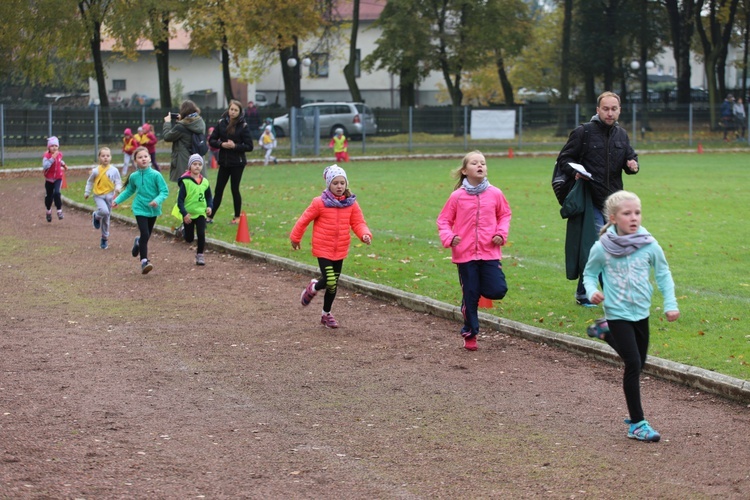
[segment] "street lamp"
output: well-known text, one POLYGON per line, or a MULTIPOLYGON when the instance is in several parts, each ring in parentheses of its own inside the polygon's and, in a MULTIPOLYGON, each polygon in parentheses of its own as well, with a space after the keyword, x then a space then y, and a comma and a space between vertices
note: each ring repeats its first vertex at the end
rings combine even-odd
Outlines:
MULTIPOLYGON (((293 87, 291 107, 299 108, 301 105, 301 78, 302 76, 298 58, 294 53, 292 57, 288 58, 286 62, 288 67, 292 70, 292 82, 293 87)), ((313 61, 308 57, 304 57, 301 61, 303 67, 309 67, 313 61)))
POLYGON ((634 59, 630 64, 631 69, 635 72, 640 70, 639 76, 641 87, 641 101, 642 105, 641 112, 641 135, 645 136, 646 130, 651 130, 648 121, 648 80, 647 71, 655 67, 655 62, 648 60, 642 65, 640 61, 634 59))

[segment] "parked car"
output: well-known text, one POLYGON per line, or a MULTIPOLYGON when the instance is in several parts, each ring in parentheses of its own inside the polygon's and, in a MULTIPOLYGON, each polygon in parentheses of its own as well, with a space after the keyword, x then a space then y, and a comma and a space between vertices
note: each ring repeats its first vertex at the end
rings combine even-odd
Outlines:
POLYGON ((257 108, 258 107, 263 107, 269 105, 269 101, 267 96, 265 93, 261 92, 256 92, 255 94, 255 98, 254 102, 257 108))
MULTIPOLYGON (((311 133, 314 128, 315 111, 318 110, 319 114, 320 137, 333 137, 337 128, 343 129, 344 135, 353 139, 361 139, 363 132, 367 135, 376 135, 378 129, 373 110, 363 103, 337 102, 316 102, 302 105, 299 112, 299 116, 304 119, 304 126, 303 133, 311 133), (363 114, 365 118, 365 127, 363 131, 363 114)), ((274 119, 274 130, 277 137, 284 137, 290 134, 289 113, 274 119)))

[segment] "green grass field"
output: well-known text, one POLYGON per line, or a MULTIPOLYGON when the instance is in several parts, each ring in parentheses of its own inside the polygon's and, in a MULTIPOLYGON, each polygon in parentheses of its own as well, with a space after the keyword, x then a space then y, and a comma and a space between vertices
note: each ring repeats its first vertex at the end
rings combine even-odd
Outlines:
MULTIPOLYGON (((626 179, 626 188, 637 193, 643 201, 643 224, 663 246, 674 277, 682 317, 673 324, 663 319, 661 295, 655 292, 651 315, 652 340, 649 354, 750 380, 750 331, 745 313, 750 304, 750 264, 748 234, 743 222, 750 213, 745 197, 750 185, 750 167, 747 154, 650 154, 641 156, 641 173, 626 179)), ((353 162, 344 166, 375 239, 371 247, 355 241, 343 268, 346 274, 454 304, 461 303, 456 267, 450 261, 450 251, 441 247, 434 222, 455 183, 448 173, 461 162, 457 160, 401 160, 353 162)), ((488 311, 504 318, 584 338, 585 327, 601 314, 601 309, 584 309, 574 304, 575 282, 565 279, 564 262, 565 221, 559 215, 559 208, 549 185, 554 157, 526 158, 488 158, 489 181, 503 190, 513 211, 509 241, 504 250, 503 263, 509 286, 508 296, 488 311)), ((243 178, 243 207, 248 216, 253 248, 317 266, 316 260, 310 255, 310 227, 299 251, 292 251, 287 237, 301 211, 323 190, 322 164, 248 167, 243 178)), ((209 237, 234 242, 237 227, 228 225, 232 215, 231 195, 228 188, 215 224, 209 227, 209 237)), ((84 178, 78 177, 63 194, 83 203, 84 178)), ((171 195, 164 207, 165 214, 170 212, 177 194, 171 182, 171 195)), ((158 224, 175 225, 176 219, 163 215, 158 224)), ((211 171, 212 186, 217 171, 211 171)), ((128 207, 118 210, 129 215, 128 207)))

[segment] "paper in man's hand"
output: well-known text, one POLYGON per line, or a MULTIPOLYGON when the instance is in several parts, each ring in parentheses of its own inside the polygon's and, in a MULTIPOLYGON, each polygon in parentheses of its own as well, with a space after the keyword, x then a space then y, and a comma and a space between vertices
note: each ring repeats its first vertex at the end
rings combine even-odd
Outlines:
POLYGON ((587 171, 584 167, 583 165, 571 162, 567 164, 577 172, 586 177, 590 179, 592 178, 592 174, 587 171))

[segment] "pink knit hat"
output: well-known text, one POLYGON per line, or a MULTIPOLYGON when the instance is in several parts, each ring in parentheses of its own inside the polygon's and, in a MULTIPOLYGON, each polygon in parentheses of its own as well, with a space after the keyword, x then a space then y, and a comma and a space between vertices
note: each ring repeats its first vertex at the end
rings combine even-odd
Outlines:
POLYGON ((59 147, 59 140, 56 136, 52 136, 48 138, 47 142, 47 146, 48 148, 54 145, 59 147))
POLYGON ((126 128, 124 131, 124 135, 132 135, 132 130, 130 128, 126 128))

